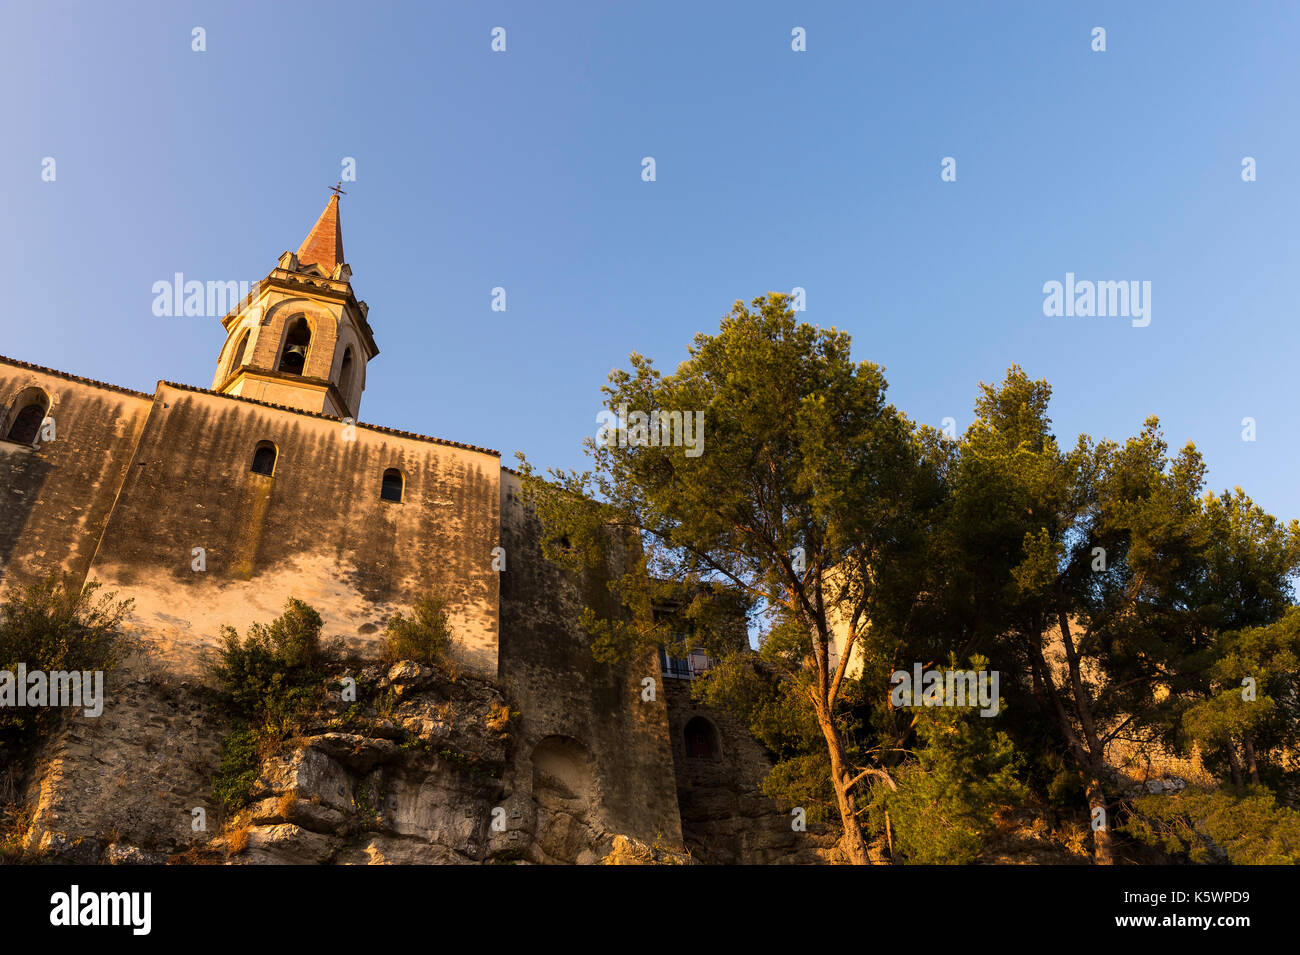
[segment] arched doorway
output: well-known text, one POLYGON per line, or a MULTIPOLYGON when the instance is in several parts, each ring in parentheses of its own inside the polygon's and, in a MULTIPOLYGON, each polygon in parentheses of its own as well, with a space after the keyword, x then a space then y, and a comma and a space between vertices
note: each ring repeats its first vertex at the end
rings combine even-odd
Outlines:
POLYGON ((685 754, 689 758, 715 760, 721 757, 717 731, 712 722, 700 716, 696 716, 687 722, 684 731, 685 754))

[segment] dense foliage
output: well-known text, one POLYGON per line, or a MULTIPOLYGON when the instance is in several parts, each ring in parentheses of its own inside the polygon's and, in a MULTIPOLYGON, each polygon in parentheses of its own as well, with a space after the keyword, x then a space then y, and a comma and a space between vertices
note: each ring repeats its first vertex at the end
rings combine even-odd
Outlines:
POLYGON ((607 426, 587 444, 591 470, 540 475, 523 462, 525 493, 542 520, 546 556, 574 572, 608 579, 608 587, 588 585, 583 624, 602 660, 700 646, 719 662, 694 692, 741 717, 776 760, 764 789, 839 825, 849 858, 865 863, 870 841, 887 838, 902 861, 963 861, 978 858, 1001 811, 1027 808, 1086 832, 1094 861, 1115 862, 1120 838, 1197 855, 1200 832, 1238 860, 1287 858, 1290 817, 1300 716, 1300 612, 1293 608, 1292 578, 1300 567, 1300 522, 1278 522, 1240 490, 1206 493, 1204 461, 1192 443, 1172 453, 1154 416, 1128 439, 1057 441, 1048 412, 1052 389, 1014 365, 999 384, 980 384, 971 425, 959 435, 916 424, 886 402, 883 370, 851 359, 848 335, 798 322, 784 295, 736 305, 715 335, 697 335, 687 360, 667 375, 639 354, 604 387, 607 426), (956 668, 958 660, 1000 676, 1001 707, 991 719, 970 709, 900 705, 890 692, 895 670, 956 668), (1208 774, 1179 796, 1134 798, 1115 771, 1119 751, 1201 757, 1208 774), (692 450, 636 411, 700 415, 703 427, 692 450), (1230 805, 1251 808, 1244 831, 1224 832, 1230 805))
MULTIPOLYGON (((57 671, 107 674, 118 666, 132 647, 122 625, 131 608, 131 600, 116 600, 114 594, 100 594, 101 583, 93 581, 83 586, 51 576, 42 582, 11 590, 0 605, 0 671, 16 676, 22 663, 27 672, 41 671, 47 674, 57 671)), ((59 708, 0 706, 0 766, 5 766, 32 741, 43 726, 63 716, 59 708)))
POLYGON ((211 669, 218 690, 227 706, 232 729, 222 742, 221 765, 214 783, 215 796, 229 810, 237 810, 247 804, 263 760, 279 751, 295 735, 304 716, 309 713, 324 692, 321 645, 322 620, 318 612, 297 598, 288 598, 284 612, 269 624, 254 623, 242 640, 234 627, 223 628, 219 650, 211 669))

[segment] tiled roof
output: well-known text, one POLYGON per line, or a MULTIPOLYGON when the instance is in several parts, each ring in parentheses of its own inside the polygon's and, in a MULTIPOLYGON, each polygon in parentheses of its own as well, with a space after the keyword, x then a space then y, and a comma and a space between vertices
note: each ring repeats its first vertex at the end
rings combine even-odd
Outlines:
POLYGON ((339 197, 334 194, 297 251, 297 257, 300 264, 315 264, 320 266, 327 275, 331 275, 336 266, 345 262, 343 249, 339 216, 339 197))
MULTIPOLYGON (((73 374, 0 355, 0 362, 20 368, 31 370, 145 399, 152 399, 154 395, 73 374)), ((193 392, 207 394, 228 399, 241 401, 279 410, 335 421, 340 420, 332 416, 241 396, 225 394, 200 387, 161 380, 158 384, 193 392)), ((465 443, 359 422, 356 427, 405 438, 450 446, 485 454, 499 458, 500 454, 496 450, 465 443)))
MULTIPOLYGON (((159 384, 183 390, 216 396, 222 398, 236 400, 274 409, 334 421, 342 420, 333 416, 238 395, 227 394, 196 386, 163 380, 159 384)), ((357 422, 356 427, 400 437, 445 445, 490 455, 499 458, 500 454, 496 450, 469 444, 361 422, 357 422)))
POLYGON ((0 362, 11 364, 15 366, 53 375, 70 380, 148 399, 152 397, 150 394, 92 379, 75 375, 55 369, 26 362, 0 355, 0 362))

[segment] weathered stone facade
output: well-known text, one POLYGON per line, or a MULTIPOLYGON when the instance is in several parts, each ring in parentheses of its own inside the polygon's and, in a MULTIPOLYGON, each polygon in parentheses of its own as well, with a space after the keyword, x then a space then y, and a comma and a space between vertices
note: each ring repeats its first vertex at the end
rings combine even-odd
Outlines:
POLYGON ((584 599, 580 581, 566 580, 563 571, 541 558, 539 526, 519 502, 520 480, 512 472, 503 476, 502 537, 510 562, 502 582, 501 677, 520 706, 520 759, 516 767, 516 790, 526 803, 531 787, 548 782, 546 768, 537 766, 536 752, 549 753, 551 762, 585 763, 580 789, 599 805, 598 827, 610 837, 619 832, 650 843, 659 837, 679 845, 682 836, 675 795, 666 704, 659 693, 653 701, 642 700, 642 678, 659 678, 658 661, 649 656, 638 665, 617 667, 594 661, 587 639, 576 624, 584 599))
POLYGON ((23 396, 38 391, 48 397, 55 426, 55 440, 33 445, 0 440, 0 569, 6 586, 32 582, 55 570, 84 580, 144 429, 152 403, 150 396, 17 362, 0 359, 0 398, 5 419, 0 437, 8 433, 15 406, 23 396))
MULTIPOLYGON (((597 862, 607 857, 658 858, 690 849, 709 862, 817 861, 793 837, 785 814, 756 790, 767 765, 761 750, 736 722, 715 718, 723 758, 716 765, 687 756, 681 735, 693 706, 651 655, 631 665, 598 664, 576 620, 599 582, 573 578, 541 556, 539 525, 519 499, 520 481, 495 451, 354 422, 368 362, 377 352, 363 306, 352 294, 334 198, 296 256, 286 252, 271 275, 223 321, 228 336, 211 390, 161 381, 151 396, 0 357, 0 439, 23 414, 53 428, 32 440, 0 440, 0 591, 38 581, 52 572, 95 581, 136 603, 129 625, 142 651, 111 679, 103 717, 71 716, 39 755, 28 783, 29 846, 79 861, 155 861, 211 839, 190 825, 195 808, 218 815, 210 790, 223 733, 200 683, 204 658, 226 624, 240 629, 275 618, 292 595, 320 611, 328 638, 342 638, 354 655, 374 657, 388 617, 432 592, 448 598, 456 664, 473 684, 444 685, 426 673, 402 703, 405 722, 388 735, 388 716, 326 725, 264 771, 239 861, 382 862, 597 862), (480 725, 489 704, 511 709, 509 732, 498 736, 480 725), (438 754, 442 745, 475 752, 476 774, 438 754), (660 695, 643 699, 643 678, 659 680, 660 695), (503 831, 488 826, 499 809, 508 822, 503 831)), ((402 680, 370 675, 396 693, 402 680)))
POLYGON ((668 678, 664 680, 679 811, 685 846, 697 861, 707 864, 811 864, 839 860, 834 838, 816 825, 801 833, 793 829, 790 808, 763 795, 759 786, 773 765, 765 752, 731 713, 692 700, 690 680, 668 678))
POLYGON ((319 608, 332 635, 343 637, 354 650, 373 645, 391 612, 410 606, 421 593, 446 592, 465 663, 478 672, 495 673, 498 638, 497 613, 499 576, 490 566, 499 538, 500 463, 495 453, 406 435, 177 386, 162 384, 90 571, 91 575, 135 598, 137 620, 179 672, 195 659, 195 653, 225 622, 238 627, 277 616, 290 594, 319 608), (273 442, 277 452, 273 475, 256 474, 248 468, 257 444, 273 442), (387 468, 398 468, 405 478, 401 502, 381 500, 381 479, 387 468), (195 548, 202 548, 203 570, 195 570, 195 548))

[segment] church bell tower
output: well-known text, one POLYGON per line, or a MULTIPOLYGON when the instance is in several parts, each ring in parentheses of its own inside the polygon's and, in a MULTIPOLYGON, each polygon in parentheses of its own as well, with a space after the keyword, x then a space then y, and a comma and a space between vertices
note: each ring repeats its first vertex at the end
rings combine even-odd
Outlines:
POLYGON ((274 269, 222 321, 227 336, 218 360, 212 390, 333 416, 357 419, 368 362, 379 353, 367 320, 368 306, 352 294, 350 267, 345 263, 339 217, 340 188, 335 187, 334 194, 295 254, 284 251, 274 269))

